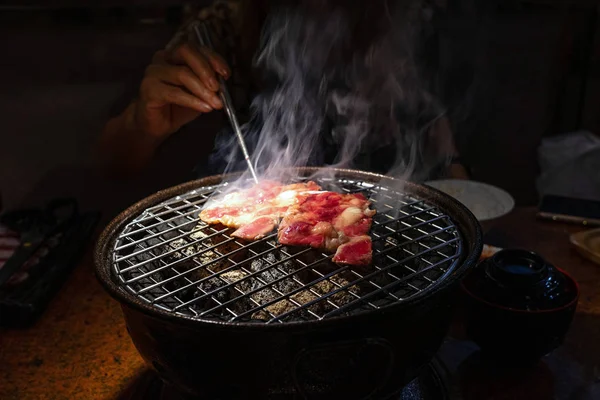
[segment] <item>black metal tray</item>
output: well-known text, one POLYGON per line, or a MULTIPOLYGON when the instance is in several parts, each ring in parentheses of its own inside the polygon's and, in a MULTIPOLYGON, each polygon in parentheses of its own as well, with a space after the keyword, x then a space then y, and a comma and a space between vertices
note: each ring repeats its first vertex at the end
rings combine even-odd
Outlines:
POLYGON ((35 323, 64 282, 72 269, 76 266, 84 251, 99 218, 99 213, 92 212, 79 215, 59 232, 46 239, 49 243, 46 246, 47 251, 40 257, 39 262, 27 270, 27 277, 20 283, 10 285, 6 284, 0 288, 0 326, 7 328, 25 328, 35 323))

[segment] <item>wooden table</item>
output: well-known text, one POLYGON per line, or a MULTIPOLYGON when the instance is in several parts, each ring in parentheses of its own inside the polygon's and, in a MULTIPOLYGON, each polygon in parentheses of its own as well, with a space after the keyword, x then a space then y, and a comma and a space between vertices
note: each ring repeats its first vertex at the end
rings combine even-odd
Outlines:
MULTIPOLYGON (((20 331, 0 331, 0 400, 47 399, 118 399, 127 387, 145 372, 145 367, 127 334, 118 304, 105 293, 94 277, 90 251, 88 255, 70 277, 39 322, 31 329, 20 331)), ((587 374, 589 379, 596 379, 600 362, 600 267, 580 257, 571 247, 568 241, 569 234, 581 228, 555 223, 536 221, 534 208, 518 209, 498 221, 495 227, 510 235, 520 246, 540 253, 557 266, 568 271, 580 284, 581 296, 576 317, 563 347, 556 352, 559 364, 566 364, 564 374, 587 374)), ((566 398, 581 399, 585 397, 572 397, 566 398)))

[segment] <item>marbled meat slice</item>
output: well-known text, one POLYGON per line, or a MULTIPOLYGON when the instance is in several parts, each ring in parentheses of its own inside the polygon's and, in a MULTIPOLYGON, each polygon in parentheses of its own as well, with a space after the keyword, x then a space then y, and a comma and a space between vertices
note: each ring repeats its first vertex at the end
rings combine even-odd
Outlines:
POLYGON ((359 265, 365 265, 370 264, 372 257, 371 239, 368 234, 375 211, 369 208, 370 202, 361 194, 342 194, 334 192, 322 192, 318 193, 306 193, 298 196, 297 204, 290 207, 284 216, 279 226, 278 239, 281 244, 299 246, 308 246, 336 252, 332 260, 338 264, 359 265))
POLYGON ((231 235, 246 240, 256 240, 265 236, 274 229, 282 216, 290 206, 296 203, 297 196, 302 193, 318 191, 322 188, 312 181, 287 185, 282 185, 276 182, 268 181, 263 181, 258 184, 246 189, 227 194, 223 198, 208 206, 200 212, 200 219, 209 224, 221 224, 233 228, 239 228, 231 235))

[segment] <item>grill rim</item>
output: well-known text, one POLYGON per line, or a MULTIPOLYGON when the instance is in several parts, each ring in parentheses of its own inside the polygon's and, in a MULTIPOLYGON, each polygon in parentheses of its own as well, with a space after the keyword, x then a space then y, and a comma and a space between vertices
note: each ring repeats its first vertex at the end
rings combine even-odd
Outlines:
POLYGON ((130 293, 113 280, 112 271, 112 253, 115 243, 125 226, 149 208, 169 199, 203 187, 218 185, 224 181, 239 178, 242 172, 215 175, 183 183, 157 192, 137 202, 122 212, 111 221, 100 234, 94 252, 94 266, 96 276, 104 288, 117 301, 146 315, 192 327, 201 325, 231 329, 255 329, 280 330, 317 327, 325 327, 350 319, 355 322, 411 307, 448 288, 459 283, 478 260, 482 251, 483 243, 481 226, 475 217, 464 205, 448 195, 432 187, 374 173, 349 169, 311 167, 291 168, 300 175, 309 177, 313 174, 327 170, 342 178, 360 179, 369 183, 391 182, 404 184, 404 191, 430 203, 452 219, 463 242, 463 253, 456 262, 455 271, 430 290, 416 295, 405 301, 389 305, 377 310, 371 310, 356 314, 334 316, 320 320, 302 321, 292 321, 275 324, 261 324, 253 322, 230 322, 197 318, 161 309, 130 293))

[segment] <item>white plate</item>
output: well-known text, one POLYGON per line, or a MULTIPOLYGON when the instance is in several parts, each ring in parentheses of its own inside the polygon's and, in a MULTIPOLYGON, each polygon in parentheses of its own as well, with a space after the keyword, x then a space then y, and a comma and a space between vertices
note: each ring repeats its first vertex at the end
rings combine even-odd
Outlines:
POLYGON ((515 206, 514 200, 510 194, 503 190, 494 186, 479 182, 467 180, 438 180, 426 182, 426 184, 443 192, 453 197, 465 205, 475 216, 480 221, 484 221, 494 219, 509 213, 515 206))

